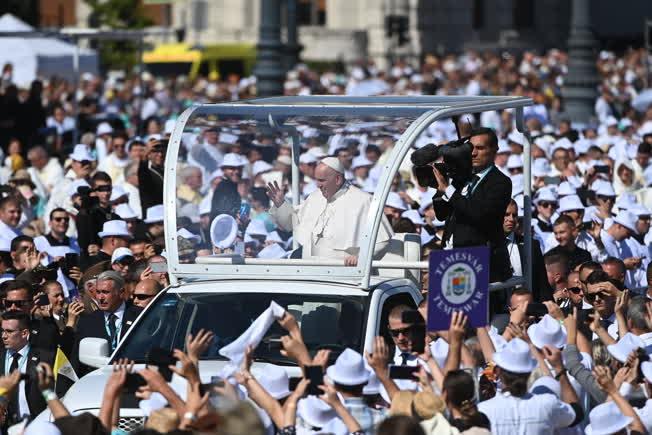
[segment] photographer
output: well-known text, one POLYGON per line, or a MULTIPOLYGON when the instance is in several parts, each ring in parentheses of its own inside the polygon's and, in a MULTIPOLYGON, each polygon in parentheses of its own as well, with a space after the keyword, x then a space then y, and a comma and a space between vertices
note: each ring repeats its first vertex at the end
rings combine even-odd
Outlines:
POLYGON ((79 246, 83 255, 88 255, 90 246, 94 245, 93 252, 99 250, 100 240, 97 234, 102 230, 103 224, 107 221, 121 219, 112 210, 110 200, 112 189, 112 182, 110 176, 103 172, 97 172, 91 179, 91 188, 90 192, 84 191, 82 195, 82 206, 77 216, 78 240, 79 246))
POLYGON ((432 201, 438 220, 447 220, 444 235, 444 247, 454 248, 485 245, 490 247, 491 262, 490 277, 491 282, 503 281, 512 276, 509 258, 502 226, 504 214, 511 197, 511 180, 493 165, 498 148, 497 137, 493 130, 488 128, 478 128, 471 131, 470 142, 472 146, 471 158, 472 174, 471 179, 465 183, 448 180, 435 165, 433 169, 437 184, 437 192, 432 201))

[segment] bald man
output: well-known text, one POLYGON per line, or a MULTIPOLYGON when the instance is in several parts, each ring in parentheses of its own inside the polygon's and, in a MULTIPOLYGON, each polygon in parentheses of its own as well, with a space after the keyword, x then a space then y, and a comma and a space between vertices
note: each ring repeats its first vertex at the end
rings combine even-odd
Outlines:
MULTIPOLYGON (((268 185, 268 194, 273 203, 270 214, 280 228, 286 231, 293 231, 294 239, 302 246, 302 258, 314 258, 343 259, 345 266, 356 266, 362 234, 365 229, 367 214, 373 197, 345 181, 345 169, 339 159, 332 157, 325 157, 315 168, 314 176, 317 187, 295 210, 285 199, 285 193, 276 183, 268 185)), ((376 242, 376 251, 380 250, 393 235, 391 225, 383 215, 376 242)))
POLYGON ((133 305, 144 309, 162 289, 162 287, 156 280, 152 279, 144 279, 137 284, 132 294, 133 305))

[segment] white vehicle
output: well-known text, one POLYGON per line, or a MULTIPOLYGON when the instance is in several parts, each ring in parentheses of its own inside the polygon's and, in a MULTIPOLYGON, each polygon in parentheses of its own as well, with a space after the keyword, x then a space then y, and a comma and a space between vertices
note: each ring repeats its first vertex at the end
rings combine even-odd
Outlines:
MULTIPOLYGON (((166 246, 171 286, 159 294, 137 320, 112 355, 108 355, 108 343, 101 339, 84 339, 80 346, 80 361, 99 369, 81 378, 68 392, 62 401, 72 413, 98 412, 112 360, 125 357, 144 364, 149 348, 183 349, 186 335, 205 327, 215 332, 217 338, 200 363, 201 377, 208 382, 227 362, 217 351, 238 337, 273 300, 296 316, 311 354, 322 348, 331 349, 333 359, 347 347, 358 351, 371 350, 374 336, 387 336, 387 317, 390 309, 400 303, 416 307, 421 301, 420 270, 429 268, 420 253, 420 237, 415 234, 396 234, 380 255, 373 253, 384 205, 397 172, 405 167, 403 162, 412 147, 436 121, 468 113, 514 108, 519 129, 523 126, 523 107, 531 104, 531 99, 516 97, 381 97, 356 98, 312 96, 271 98, 189 108, 178 120, 168 147, 164 195, 166 246), (298 205, 301 198, 298 167, 299 147, 311 140, 334 147, 333 142, 345 140, 348 133, 356 131, 370 141, 375 131, 396 139, 393 149, 380 169, 363 235, 360 239, 357 266, 345 267, 341 259, 307 258, 256 258, 251 240, 261 236, 250 232, 250 244, 228 253, 195 252, 190 254, 177 233, 178 223, 184 216, 193 219, 177 197, 180 150, 184 147, 192 164, 210 167, 211 154, 201 154, 201 144, 208 136, 208 127, 219 128, 218 143, 234 145, 244 137, 285 148, 292 158, 291 173, 273 174, 268 177, 292 177, 290 192, 293 205, 298 205)), ((285 367, 291 377, 299 375, 298 368, 279 354, 277 344, 283 330, 274 324, 255 352, 254 372, 265 369, 266 363, 285 367)), ((131 431, 143 422, 143 416, 134 397, 124 397, 119 427, 131 431)), ((525 278, 519 277, 496 288, 529 282, 530 260, 524 265, 525 278)), ((530 207, 530 185, 526 183, 524 208, 530 207)), ((530 180, 530 161, 525 159, 525 179, 530 180)), ((255 184, 259 174, 250 174, 255 184)), ((529 143, 523 153, 529 157, 529 143)), ((526 212, 526 232, 530 228, 526 212)), ((47 411, 40 418, 48 418, 47 411)))

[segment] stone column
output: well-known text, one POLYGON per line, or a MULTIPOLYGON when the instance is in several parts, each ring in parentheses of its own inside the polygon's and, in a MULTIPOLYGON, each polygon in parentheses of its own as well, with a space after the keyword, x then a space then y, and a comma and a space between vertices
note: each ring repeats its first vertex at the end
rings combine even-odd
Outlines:
POLYGON ((257 95, 261 97, 276 96, 283 95, 283 85, 285 77, 285 70, 283 66, 284 46, 281 41, 281 7, 280 0, 260 0, 261 8, 261 16, 259 32, 259 41, 257 45, 257 61, 253 72, 257 79, 257 95))
POLYGON ((286 69, 292 69, 299 61, 299 54, 303 47, 299 44, 298 39, 297 8, 297 0, 286 0, 287 37, 286 48, 286 69))

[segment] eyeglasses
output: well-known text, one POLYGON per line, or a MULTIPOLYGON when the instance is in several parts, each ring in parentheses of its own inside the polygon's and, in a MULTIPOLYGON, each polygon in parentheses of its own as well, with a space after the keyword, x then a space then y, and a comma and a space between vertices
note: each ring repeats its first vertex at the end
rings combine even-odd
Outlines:
POLYGON ((146 300, 151 298, 155 295, 139 294, 134 294, 131 296, 135 299, 140 300, 146 300))
POLYGON ((607 202, 607 201, 611 202, 615 201, 615 198, 610 196, 597 195, 597 199, 603 201, 607 202))
POLYGON ((16 307, 21 308, 28 307, 33 302, 30 300, 5 300, 4 303, 5 308, 8 309, 15 305, 16 307))
POLYGON ((63 222, 61 221, 67 222, 71 221, 69 217, 54 217, 53 216, 52 221, 59 222, 63 222))
POLYGON ((553 203, 545 201, 542 201, 537 204, 543 208, 547 208, 554 207, 557 205, 553 203))
POLYGON ((389 332, 392 337, 397 337, 401 334, 405 335, 404 336, 408 335, 411 331, 411 327, 405 327, 407 328, 397 329, 389 329, 389 332))
POLYGON ((1 329, 0 332, 1 334, 5 334, 8 335, 13 334, 22 330, 23 329, 10 330, 12 329, 1 329))
POLYGON ((578 294, 582 292, 582 289, 579 287, 571 287, 567 289, 568 291, 573 293, 574 294, 578 294))

